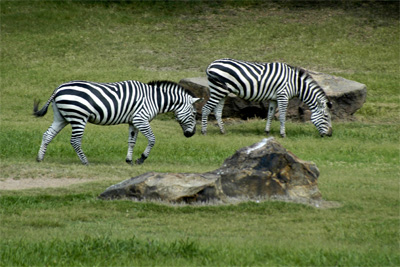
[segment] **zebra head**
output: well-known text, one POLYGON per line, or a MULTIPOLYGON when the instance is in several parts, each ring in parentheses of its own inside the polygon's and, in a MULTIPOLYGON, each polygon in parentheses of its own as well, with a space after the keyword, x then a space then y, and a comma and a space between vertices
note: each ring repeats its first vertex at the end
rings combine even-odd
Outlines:
POLYGON ((332 107, 332 103, 328 101, 325 99, 317 99, 317 104, 315 108, 311 110, 312 114, 311 115, 311 120, 318 130, 321 136, 321 137, 328 136, 332 136, 332 128, 331 121, 330 108, 332 107))
POLYGON ((186 137, 190 137, 194 135, 196 131, 196 109, 194 105, 197 102, 203 100, 199 98, 195 98, 188 95, 184 104, 180 108, 175 111, 175 117, 176 119, 179 123, 182 129, 185 136, 186 137))

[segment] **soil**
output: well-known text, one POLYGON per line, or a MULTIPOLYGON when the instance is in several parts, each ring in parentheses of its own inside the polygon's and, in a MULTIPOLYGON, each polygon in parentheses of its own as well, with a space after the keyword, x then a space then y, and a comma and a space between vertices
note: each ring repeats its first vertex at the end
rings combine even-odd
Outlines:
POLYGON ((37 179, 29 178, 25 178, 17 179, 9 178, 4 180, 0 180, 0 190, 19 190, 35 188, 48 188, 65 187, 70 185, 88 182, 90 181, 89 179, 69 178, 60 178, 56 179, 44 178, 35 178, 37 179))

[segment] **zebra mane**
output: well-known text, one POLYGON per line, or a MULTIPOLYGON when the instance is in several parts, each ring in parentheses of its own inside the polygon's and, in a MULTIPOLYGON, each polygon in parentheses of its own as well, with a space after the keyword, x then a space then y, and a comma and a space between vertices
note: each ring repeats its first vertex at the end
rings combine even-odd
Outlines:
POLYGON ((180 90, 193 97, 196 97, 193 92, 183 87, 179 84, 175 82, 166 80, 155 80, 157 81, 152 81, 148 82, 148 85, 153 86, 159 87, 160 86, 175 86, 179 88, 180 90))
POLYGON ((295 70, 298 71, 300 77, 302 77, 306 80, 307 80, 312 84, 316 85, 317 90, 321 92, 329 102, 329 99, 326 93, 323 89, 315 80, 306 69, 299 67, 294 67, 290 66, 295 70))

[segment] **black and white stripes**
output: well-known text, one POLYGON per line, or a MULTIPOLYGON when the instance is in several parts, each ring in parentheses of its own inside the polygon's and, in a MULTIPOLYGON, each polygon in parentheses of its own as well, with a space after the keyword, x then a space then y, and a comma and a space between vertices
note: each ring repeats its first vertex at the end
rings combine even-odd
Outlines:
POLYGON ((204 106, 202 110, 202 133, 206 135, 207 127, 207 122, 209 114, 214 111, 221 133, 225 132, 221 117, 224 103, 228 93, 233 93, 242 98, 251 101, 258 101, 269 100, 269 109, 267 122, 265 130, 269 134, 271 121, 277 105, 279 110, 281 127, 279 132, 284 138, 285 134, 285 120, 288 101, 295 96, 299 97, 302 101, 308 105, 312 113, 311 119, 321 135, 331 136, 332 130, 329 109, 331 105, 321 87, 313 80, 309 74, 302 69, 290 66, 283 63, 258 63, 248 62, 231 59, 221 59, 213 62, 209 65, 206 72, 208 77, 210 92, 210 97, 208 101, 204 106))
POLYGON ((73 81, 61 85, 57 88, 42 109, 38 111, 38 102, 34 106, 34 115, 38 117, 45 115, 51 102, 54 113, 54 119, 52 124, 44 134, 38 155, 37 160, 42 161, 49 143, 67 124, 71 124, 72 130, 71 143, 83 164, 89 164, 87 159, 81 148, 81 141, 84 131, 87 122, 100 125, 115 125, 125 123, 129 124, 128 151, 126 161, 132 164, 132 154, 139 130, 148 140, 148 145, 142 155, 136 162, 140 165, 147 158, 155 142, 155 138, 150 126, 150 121, 158 114, 173 111, 183 130, 185 136, 190 138, 195 132, 195 109, 193 104, 199 100, 190 92, 175 83, 167 81, 159 81, 146 84, 136 81, 128 81, 113 83, 99 83, 84 81, 73 81))

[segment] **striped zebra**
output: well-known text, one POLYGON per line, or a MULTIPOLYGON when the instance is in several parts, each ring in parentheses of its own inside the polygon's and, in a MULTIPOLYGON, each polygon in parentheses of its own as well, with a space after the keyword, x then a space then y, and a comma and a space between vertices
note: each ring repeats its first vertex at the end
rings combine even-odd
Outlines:
POLYGON ((224 103, 228 93, 233 93, 239 97, 249 101, 258 101, 269 100, 269 107, 265 131, 268 135, 270 131, 271 120, 278 105, 280 124, 280 133, 282 137, 286 137, 285 128, 285 120, 288 101, 295 96, 308 105, 312 113, 311 120, 318 130, 321 136, 332 136, 332 130, 330 114, 329 110, 332 106, 323 90, 317 83, 305 70, 282 63, 258 63, 248 62, 231 59, 221 59, 213 62, 209 65, 206 71, 208 78, 210 93, 210 97, 206 104, 202 107, 202 134, 206 134, 207 128, 207 122, 209 114, 214 111, 221 133, 225 133, 224 126, 221 117, 224 103))
POLYGON ((82 163, 86 165, 88 161, 81 147, 81 141, 84 131, 87 122, 100 125, 115 125, 125 123, 129 124, 129 135, 126 162, 132 165, 132 156, 139 130, 148 140, 148 145, 136 163, 141 165, 149 155, 151 150, 155 143, 155 137, 150 126, 150 121, 158 114, 173 111, 186 137, 194 136, 196 129, 195 110, 194 103, 201 100, 176 83, 168 81, 158 81, 147 84, 136 81, 127 81, 112 83, 100 83, 84 81, 72 81, 61 85, 55 90, 42 109, 38 110, 39 101, 34 101, 34 115, 39 118, 45 115, 51 102, 54 113, 54 119, 52 124, 44 134, 37 158, 39 162, 43 160, 48 145, 51 141, 67 124, 71 124, 72 130, 71 143, 82 163))

